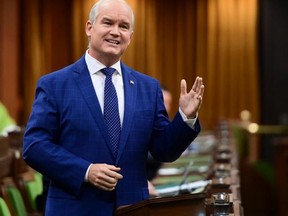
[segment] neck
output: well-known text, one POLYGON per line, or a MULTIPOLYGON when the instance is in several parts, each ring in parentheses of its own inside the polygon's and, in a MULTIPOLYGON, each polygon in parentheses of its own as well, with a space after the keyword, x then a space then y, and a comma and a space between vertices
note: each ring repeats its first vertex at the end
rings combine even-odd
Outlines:
POLYGON ((107 67, 109 67, 113 65, 120 60, 120 58, 110 54, 99 55, 91 50, 90 48, 88 51, 89 55, 96 59, 96 60, 100 62, 107 67))

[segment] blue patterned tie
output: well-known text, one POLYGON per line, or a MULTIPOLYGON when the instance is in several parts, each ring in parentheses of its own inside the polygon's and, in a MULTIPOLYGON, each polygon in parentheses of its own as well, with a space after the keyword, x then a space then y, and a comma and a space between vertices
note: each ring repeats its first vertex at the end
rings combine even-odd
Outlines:
POLYGON ((118 101, 116 90, 112 81, 112 76, 115 70, 116 69, 110 68, 105 68, 101 70, 105 75, 106 75, 104 93, 104 116, 110 137, 110 139, 112 146, 114 156, 116 157, 118 151, 118 147, 120 136, 121 130, 121 126, 119 114, 118 101))

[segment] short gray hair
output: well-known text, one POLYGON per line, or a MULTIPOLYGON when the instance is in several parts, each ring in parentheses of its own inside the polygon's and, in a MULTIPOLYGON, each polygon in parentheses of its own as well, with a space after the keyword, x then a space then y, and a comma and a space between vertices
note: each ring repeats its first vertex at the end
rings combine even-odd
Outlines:
MULTIPOLYGON (((90 11, 89 17, 89 21, 90 20, 92 24, 94 23, 98 15, 99 8, 104 4, 102 3, 106 3, 112 1, 117 1, 115 0, 100 0, 94 4, 90 11)), ((132 9, 128 3, 124 0, 117 0, 124 3, 127 5, 131 12, 131 20, 132 18, 131 23, 132 21, 131 25, 132 31, 134 28, 134 13, 132 9)))

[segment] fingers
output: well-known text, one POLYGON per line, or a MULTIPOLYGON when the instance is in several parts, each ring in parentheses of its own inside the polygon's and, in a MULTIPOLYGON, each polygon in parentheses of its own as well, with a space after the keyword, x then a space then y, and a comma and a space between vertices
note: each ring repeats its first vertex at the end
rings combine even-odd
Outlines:
POLYGON ((186 80, 182 79, 180 85, 181 90, 180 94, 183 95, 187 94, 187 87, 186 80))
POLYGON ((199 80, 198 82, 199 77, 197 76, 194 82, 191 90, 195 92, 197 91, 197 87, 199 80))
MULTIPOLYGON (((190 91, 189 92, 190 95, 194 95, 193 97, 197 96, 195 97, 201 99, 202 99, 204 92, 203 78, 198 76, 197 76, 190 91)), ((187 85, 186 80, 182 79, 181 82, 181 92, 180 96, 183 96, 187 94, 187 85)))
POLYGON ((155 197, 159 195, 154 186, 149 180, 148 182, 148 188, 149 194, 151 197, 155 197))
POLYGON ((116 179, 119 180, 117 179, 121 179, 124 177, 118 172, 122 169, 120 167, 116 167, 112 165, 107 165, 105 166, 109 169, 107 170, 106 171, 106 175, 116 179))
MULTIPOLYGON (((203 81, 202 77, 197 76, 194 82, 190 92, 192 91, 196 93, 197 95, 202 97, 204 92, 204 88, 203 81)), ((181 95, 183 95, 187 94, 187 85, 186 80, 182 79, 181 82, 181 95)))
POLYGON ((95 186, 104 190, 110 191, 114 190, 118 182, 116 179, 111 179, 113 178, 109 179, 105 178, 105 174, 102 179, 100 176, 99 178, 95 180, 94 186, 95 186))
POLYGON ((201 91, 201 86, 203 85, 203 81, 202 77, 197 76, 192 87, 192 90, 197 93, 200 93, 201 91))
POLYGON ((123 176, 119 173, 120 169, 119 167, 116 167, 112 165, 102 164, 93 164, 90 168, 88 174, 88 182, 95 186, 96 187, 107 191, 111 191, 114 190, 118 182, 118 180, 123 178, 123 176))
POLYGON ((198 97, 199 100, 202 101, 202 99, 204 92, 204 86, 203 83, 200 87, 200 89, 198 97))
POLYGON ((191 91, 192 91, 197 94, 194 95, 196 96, 197 100, 199 100, 200 104, 201 104, 203 95, 204 93, 204 88, 203 81, 202 77, 197 76, 192 87, 191 91))

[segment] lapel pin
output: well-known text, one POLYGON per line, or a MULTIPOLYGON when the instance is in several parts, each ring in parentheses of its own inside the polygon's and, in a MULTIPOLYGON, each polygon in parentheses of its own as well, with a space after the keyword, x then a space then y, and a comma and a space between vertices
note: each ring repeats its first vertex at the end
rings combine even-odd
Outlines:
POLYGON ((134 85, 134 81, 132 80, 130 80, 130 84, 134 85))

